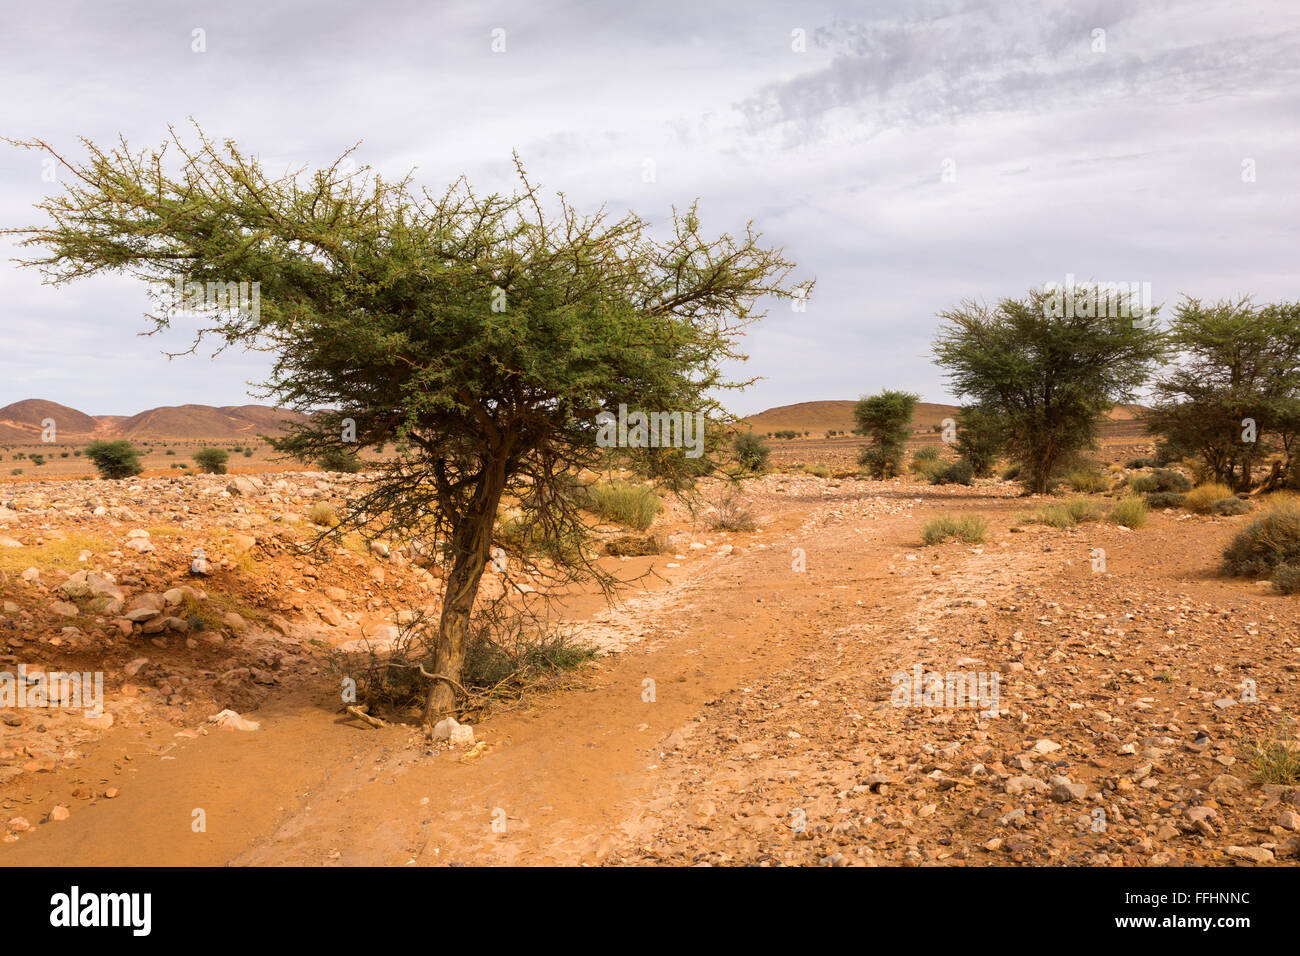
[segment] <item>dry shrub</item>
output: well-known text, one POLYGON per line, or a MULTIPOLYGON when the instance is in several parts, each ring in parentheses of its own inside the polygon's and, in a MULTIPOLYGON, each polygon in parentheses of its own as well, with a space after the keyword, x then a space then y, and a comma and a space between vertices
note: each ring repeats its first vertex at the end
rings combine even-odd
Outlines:
POLYGON ((1270 576, 1278 566, 1286 564, 1300 564, 1300 502, 1284 501, 1275 505, 1240 531, 1224 550, 1223 570, 1231 576, 1270 576))
POLYGON ((732 491, 715 504, 709 519, 710 530, 736 532, 750 532, 756 530, 756 523, 752 514, 745 506, 739 494, 732 491))
POLYGON ((1123 499, 1114 506, 1109 514, 1111 520, 1126 527, 1133 528, 1141 527, 1146 521, 1148 511, 1146 503, 1140 498, 1134 496, 1123 499))
POLYGON ((1185 495, 1182 505, 1185 509, 1200 514, 1209 514, 1214 503, 1233 496, 1232 489, 1226 485, 1217 483, 1201 484, 1185 495))
POLYGON ((965 515, 958 517, 944 515, 930 520, 922 528, 922 539, 926 545, 932 545, 955 539, 974 544, 981 543, 986 539, 988 527, 986 520, 978 515, 965 515))

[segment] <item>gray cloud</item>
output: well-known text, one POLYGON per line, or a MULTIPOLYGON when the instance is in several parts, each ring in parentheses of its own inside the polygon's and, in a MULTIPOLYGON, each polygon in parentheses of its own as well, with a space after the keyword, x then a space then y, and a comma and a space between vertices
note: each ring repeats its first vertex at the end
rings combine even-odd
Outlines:
MULTIPOLYGON (((320 165, 360 139, 359 161, 440 187, 464 172, 481 189, 509 187, 511 150, 518 148, 534 178, 587 208, 634 209, 656 223, 698 195, 706 229, 735 231, 751 219, 819 281, 807 313, 778 309, 748 334, 746 374, 766 379, 732 404, 741 413, 791 401, 853 396, 885 386, 908 387, 938 401, 947 395, 927 353, 938 311, 964 297, 1009 295, 1065 274, 1152 282, 1158 301, 1185 291, 1209 297, 1252 291, 1264 298, 1297 297, 1293 270, 1299 192, 1300 9, 1289 3, 833 3, 601 5, 378 2, 367 4, 157 3, 30 4, 10 9, 0 48, 5 107, 0 133, 43 136, 75 151, 76 136, 151 144, 192 115, 214 135, 234 137, 271 166, 320 165), (491 53, 490 30, 506 29, 507 53, 491 53), (194 29, 206 30, 206 53, 190 50, 194 29), (1106 53, 1090 49, 1096 28, 1106 29, 1106 53), (791 50, 796 29, 810 37, 806 53, 791 50), (1240 178, 1246 158, 1257 164, 1256 182, 1240 178), (646 159, 655 161, 656 182, 641 181, 646 159)), ((105 277, 56 290, 7 265, 0 267, 0 326, 5 342, 0 403, 40 395, 99 413, 126 413, 162 403, 240 404, 267 367, 263 355, 163 358, 189 342, 183 329, 165 339, 141 338, 146 294, 128 282, 105 277)), ((30 222, 30 204, 50 189, 34 156, 0 148, 0 222, 30 222)))

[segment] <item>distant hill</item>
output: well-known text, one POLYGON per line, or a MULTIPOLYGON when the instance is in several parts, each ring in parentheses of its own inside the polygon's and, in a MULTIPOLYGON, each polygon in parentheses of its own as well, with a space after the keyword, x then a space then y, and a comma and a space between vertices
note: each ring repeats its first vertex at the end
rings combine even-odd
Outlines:
MULTIPOLYGON (((807 431, 820 437, 830 430, 850 432, 857 426, 852 413, 856 402, 851 400, 835 400, 798 403, 773 408, 743 419, 759 434, 784 430, 807 431)), ((917 402, 913 418, 913 428, 919 431, 929 431, 945 418, 956 417, 959 408, 955 405, 923 402, 917 402)), ((1109 416, 1113 422, 1132 421, 1144 407, 1136 405, 1123 405, 1114 409, 1109 416)))
POLYGON ((114 431, 118 437, 142 439, 168 438, 185 439, 250 439, 261 433, 268 434, 282 431, 288 419, 301 417, 294 413, 263 406, 238 406, 222 407, 188 404, 180 406, 166 406, 142 412, 116 424, 114 431))
POLYGON ((98 438, 205 440, 252 439, 258 434, 277 434, 283 432, 288 422, 306 419, 297 413, 262 405, 216 407, 192 404, 151 409, 132 416, 92 416, 78 410, 45 400, 29 399, 0 408, 0 442, 28 444, 41 441, 43 420, 52 419, 55 423, 57 443, 92 440, 98 438))
MULTIPOLYGON (((856 426, 852 411, 857 402, 840 400, 807 402, 777 407, 749 417, 745 419, 756 432, 763 433, 785 430, 808 431, 819 437, 829 430, 851 432, 856 426)), ((913 417, 913 427, 919 430, 928 430, 947 417, 956 417, 957 406, 934 403, 918 402, 913 417)))
POLYGON ((54 422, 55 440, 60 441, 64 435, 69 437, 95 434, 101 424, 93 417, 75 409, 50 401, 38 399, 28 399, 0 408, 0 440, 9 442, 32 443, 42 441, 43 422, 50 420, 54 422))

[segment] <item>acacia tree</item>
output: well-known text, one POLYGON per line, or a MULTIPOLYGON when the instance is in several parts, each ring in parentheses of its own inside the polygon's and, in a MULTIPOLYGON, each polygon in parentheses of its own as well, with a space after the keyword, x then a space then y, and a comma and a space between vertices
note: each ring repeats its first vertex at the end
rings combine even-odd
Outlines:
MULTIPOLYGON (((173 131, 162 147, 135 153, 124 143, 106 149, 84 140, 86 159, 74 162, 40 141, 15 144, 52 153, 67 171, 65 189, 37 204, 49 221, 16 232, 44 254, 28 260, 56 284, 102 272, 125 273, 155 285, 154 329, 168 328, 195 304, 188 290, 241 281, 260 283, 256 309, 209 303, 196 337, 274 353, 267 393, 282 406, 313 414, 276 445, 300 458, 317 459, 336 452, 342 439, 355 436, 356 448, 395 443, 396 453, 372 479, 335 532, 354 524, 374 535, 428 536, 447 564, 439 623, 421 667, 432 665, 424 720, 454 711, 470 623, 503 498, 529 523, 529 540, 568 541, 583 531, 575 472, 602 460, 596 415, 625 404, 634 409, 703 414, 712 424, 730 421, 716 399, 717 390, 745 385, 724 376, 722 363, 741 358, 735 343, 763 297, 806 296, 812 284, 787 281, 794 265, 747 226, 743 236, 703 237, 695 205, 674 214, 661 239, 636 215, 580 214, 562 195, 548 208, 516 159, 519 187, 511 194, 479 195, 462 179, 440 194, 418 187, 411 176, 392 182, 340 158, 324 169, 273 174, 230 141, 217 145, 201 132, 191 146, 173 131)), ((702 468, 677 447, 629 449, 643 471, 677 488, 702 468)), ((569 547, 551 549, 557 576, 594 573, 592 564, 569 547)))
POLYGON ((854 406, 854 414, 859 430, 872 441, 862 452, 859 463, 867 468, 873 477, 882 479, 895 477, 900 473, 906 442, 911 433, 911 421, 919 395, 895 390, 884 390, 876 395, 862 397, 854 406))
POLYGON ((1153 321, 1156 308, 1147 313, 1131 296, 1118 291, 1080 286, 1060 293, 1031 288, 1023 298, 1003 298, 994 306, 969 300, 939 315, 945 321, 933 349, 938 364, 947 369, 954 392, 1002 418, 1007 451, 1021 464, 1026 486, 1032 493, 1046 493, 1057 466, 1082 449, 1094 447, 1101 420, 1116 403, 1132 400, 1149 373, 1150 364, 1163 353, 1162 338, 1153 321))
POLYGON ((967 406, 959 409, 956 421, 957 429, 955 447, 961 458, 969 462, 974 476, 983 478, 990 475, 1006 444, 1006 436, 1003 421, 995 411, 979 406, 967 406))
POLYGON ((1300 403, 1300 302, 1256 306, 1249 297, 1208 303, 1188 296, 1178 305, 1168 334, 1181 362, 1156 382, 1157 401, 1147 419, 1148 429, 1163 436, 1172 449, 1201 459, 1209 476, 1238 490, 1250 490, 1255 463, 1275 449, 1284 454, 1278 470, 1290 470, 1300 403))

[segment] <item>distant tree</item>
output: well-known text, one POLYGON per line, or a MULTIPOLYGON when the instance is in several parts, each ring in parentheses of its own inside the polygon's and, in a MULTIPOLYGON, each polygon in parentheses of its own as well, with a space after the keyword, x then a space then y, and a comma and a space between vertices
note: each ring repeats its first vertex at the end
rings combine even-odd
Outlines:
POLYGON ((959 410, 956 421, 957 428, 955 446, 959 455, 971 465, 972 472, 975 477, 987 477, 991 474, 1006 445, 1005 428, 998 412, 979 406, 966 406, 959 410))
POLYGON ((1163 437, 1170 452, 1200 460, 1207 476, 1240 491, 1251 489, 1255 464, 1274 452, 1283 453, 1279 471, 1300 468, 1292 462, 1300 410, 1300 302, 1257 306, 1248 297, 1211 303, 1187 297, 1176 308, 1169 332, 1170 343, 1181 360, 1156 382, 1156 400, 1145 420, 1150 431, 1163 437))
POLYGON ((760 471, 767 467, 770 451, 769 447, 755 434, 751 432, 740 432, 735 436, 733 447, 738 463, 743 470, 750 471, 760 471))
POLYGON ((884 390, 878 394, 860 399, 854 409, 854 415, 861 432, 869 437, 871 443, 862 452, 859 463, 867 468, 873 478, 892 478, 901 473, 906 441, 911 433, 911 420, 919 395, 891 390, 884 390))
POLYGON ((356 473, 362 469, 362 463, 354 449, 343 444, 332 444, 320 449, 315 461, 325 472, 356 473))
MULTIPOLYGON (((233 143, 215 144, 200 132, 196 145, 176 135, 160 150, 88 147, 86 162, 71 160, 41 142, 18 144, 52 153, 63 163, 62 190, 38 203, 50 222, 14 231, 46 254, 30 261, 56 282, 104 272, 124 272, 146 281, 159 297, 154 319, 159 329, 192 312, 194 303, 167 293, 167 283, 259 282, 259 307, 216 307, 202 330, 229 345, 266 347, 277 355, 268 389, 278 404, 310 415, 274 444, 277 450, 313 461, 337 446, 354 425, 359 448, 395 442, 396 453, 361 491, 333 535, 360 528, 370 535, 436 541, 447 563, 438 629, 420 666, 430 673, 424 720, 454 711, 480 580, 489 561, 500 504, 508 499, 537 537, 566 541, 590 531, 573 478, 606 457, 600 413, 627 407, 730 422, 717 397, 720 389, 744 385, 724 377, 744 327, 761 317, 757 302, 807 296, 812 283, 787 283, 794 265, 752 231, 706 239, 694 205, 674 214, 658 236, 637 216, 582 215, 561 196, 549 204, 518 167, 519 185, 514 194, 477 194, 462 179, 442 194, 419 187, 411 176, 387 181, 340 158, 321 171, 272 174, 233 143)), ((672 488, 681 488, 699 466, 678 448, 647 445, 628 448, 672 488)), ((537 570, 565 581, 592 576, 609 588, 615 579, 578 549, 579 558, 537 570)), ((528 551, 519 550, 512 566, 535 567, 528 551)))
POLYGON ((994 306, 968 301, 939 315, 945 322, 933 348, 937 363, 946 369, 954 391, 1002 418, 1010 456, 1020 465, 1021 478, 1029 492, 1046 493, 1059 465, 1084 448, 1094 448, 1101 420, 1117 402, 1132 401, 1149 374, 1151 364, 1163 353, 1162 336, 1142 307, 1131 295, 1080 286, 1061 295, 1033 288, 1023 298, 1003 298, 994 306))
POLYGON ((46 462, 43 454, 33 453, 30 457, 32 464, 38 467, 42 466, 46 462))
POLYGON ((141 473, 143 469, 137 449, 127 440, 96 440, 86 447, 85 453, 95 465, 101 477, 105 479, 118 479, 135 476, 141 473))
POLYGON ((228 452, 224 449, 212 447, 204 447, 191 456, 201 472, 211 474, 225 474, 227 469, 227 463, 229 456, 228 452))

